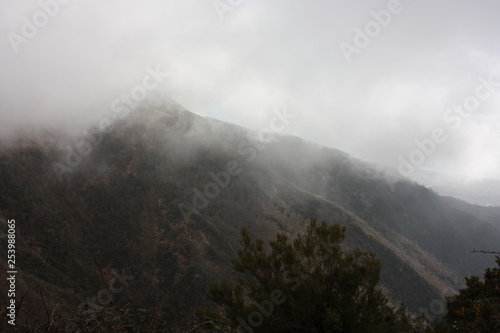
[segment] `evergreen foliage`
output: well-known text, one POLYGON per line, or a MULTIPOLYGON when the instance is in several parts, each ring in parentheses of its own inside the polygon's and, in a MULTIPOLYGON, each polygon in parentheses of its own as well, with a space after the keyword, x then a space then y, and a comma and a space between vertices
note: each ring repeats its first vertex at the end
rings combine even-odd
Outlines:
POLYGON ((263 240, 251 238, 249 232, 243 228, 241 232, 241 248, 233 262, 235 270, 241 273, 241 278, 233 285, 226 281, 212 284, 207 297, 222 306, 222 312, 218 320, 229 322, 241 332, 394 332, 413 332, 413 322, 402 307, 396 311, 388 304, 388 300, 379 288, 380 264, 373 253, 358 250, 344 251, 340 244, 344 237, 346 228, 337 224, 329 225, 325 222, 319 223, 312 219, 305 233, 291 240, 284 234, 277 234, 276 239, 269 242, 269 248, 265 248, 263 240))
POLYGON ((448 298, 447 305, 447 313, 442 324, 436 326, 436 332, 466 332, 489 333, 495 333, 500 332, 500 256, 497 256, 496 261, 498 267, 486 269, 484 273, 484 279, 482 280, 477 276, 466 278, 466 288, 460 290, 458 295, 448 298))

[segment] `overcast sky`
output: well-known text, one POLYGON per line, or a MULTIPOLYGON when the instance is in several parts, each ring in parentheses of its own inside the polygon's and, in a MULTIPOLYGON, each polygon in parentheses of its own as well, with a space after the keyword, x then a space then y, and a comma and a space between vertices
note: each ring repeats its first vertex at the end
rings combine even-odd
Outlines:
POLYGON ((423 150, 432 148, 428 142, 436 131, 440 132, 434 150, 424 157, 422 167, 447 172, 500 178, 500 5, 498 1, 418 0, 384 1, 213 0, 201 1, 90 1, 76 0, 54 6, 55 1, 26 1, 0 0, 0 28, 2 37, 0 49, 0 131, 5 132, 26 124, 64 126, 81 120, 96 119, 109 112, 113 101, 140 84, 147 73, 146 67, 170 73, 157 88, 196 114, 213 117, 257 130, 269 126, 273 108, 282 105, 297 116, 283 132, 346 151, 359 158, 398 167, 401 158, 418 160, 416 140, 427 140, 423 150), (464 103, 470 108, 459 113, 452 108, 464 103))

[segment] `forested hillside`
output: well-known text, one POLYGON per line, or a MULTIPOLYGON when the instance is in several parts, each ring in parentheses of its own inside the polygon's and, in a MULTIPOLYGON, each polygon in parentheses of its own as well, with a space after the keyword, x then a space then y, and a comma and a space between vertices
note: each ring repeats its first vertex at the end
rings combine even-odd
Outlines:
MULTIPOLYGON (((428 310, 431 303, 458 289, 464 275, 478 274, 492 264, 492 257, 473 255, 469 250, 496 247, 500 238, 499 210, 470 207, 459 201, 451 201, 393 172, 355 159, 340 151, 310 143, 295 137, 275 135, 269 140, 262 140, 253 132, 241 127, 197 116, 171 101, 158 104, 146 103, 122 119, 114 120, 112 128, 105 131, 96 126, 87 130, 87 136, 38 131, 4 141, 0 147, 0 219, 3 247, 7 220, 15 219, 17 226, 18 291, 23 299, 18 322, 30 325, 47 321, 45 306, 57 316, 69 318, 76 316, 87 302, 88 307, 116 305, 141 309, 161 315, 171 327, 194 317, 195 310, 201 306, 214 306, 205 297, 209 283, 222 278, 234 278, 230 260, 235 256, 241 227, 245 227, 254 235, 268 241, 281 231, 292 237, 304 230, 310 218, 347 226, 345 248, 374 251, 381 262, 381 281, 384 289, 394 304, 404 303, 414 313, 426 311, 432 315, 442 314, 428 310), (83 150, 82 139, 91 145, 83 150)), ((4 279, 0 284, 0 293, 6 293, 7 284, 4 279)), ((0 268, 6 272, 6 260, 2 255, 0 268)))

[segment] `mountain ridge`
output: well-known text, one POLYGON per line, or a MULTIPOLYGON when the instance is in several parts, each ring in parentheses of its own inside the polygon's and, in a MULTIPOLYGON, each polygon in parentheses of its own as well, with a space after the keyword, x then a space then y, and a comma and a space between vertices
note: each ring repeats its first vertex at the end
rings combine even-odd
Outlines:
MULTIPOLYGON (((428 189, 368 163, 352 158, 346 153, 307 142, 298 138, 277 134, 248 162, 250 155, 241 153, 239 147, 243 143, 256 146, 263 143, 255 140, 255 132, 241 127, 196 116, 174 102, 146 102, 135 111, 114 120, 113 129, 102 133, 102 141, 59 181, 52 163, 66 163, 66 151, 60 151, 58 134, 46 133, 13 145, 5 143, 0 146, 0 185, 4 190, 0 195, 0 222, 12 218, 19 219, 21 290, 27 300, 22 319, 28 321, 44 317, 37 289, 44 290, 50 306, 61 302, 61 311, 67 315, 74 313, 79 304, 107 284, 111 270, 125 268, 134 278, 124 292, 114 295, 113 303, 125 305, 131 300, 135 306, 153 309, 163 314, 172 325, 192 317, 196 308, 201 305, 211 306, 203 298, 209 283, 222 277, 237 278, 231 273, 230 260, 238 247, 239 228, 245 226, 256 236, 268 241, 278 232, 294 235, 303 230, 309 218, 346 225, 348 229, 345 247, 373 250, 381 261, 383 286, 394 302, 403 302, 414 312, 427 310, 432 302, 457 289, 462 276, 480 272, 490 264, 487 258, 474 256, 466 251, 483 246, 495 246, 500 234, 499 226, 492 223, 499 216, 492 210, 485 218, 482 209, 473 211, 459 202, 452 203, 428 189), (220 188, 203 209, 193 206, 193 197, 212 182, 220 188), (237 161, 242 171, 231 177, 226 186, 219 186, 211 175, 226 171, 230 161, 237 161), (195 211, 187 217, 179 207, 190 204, 195 211)), ((76 137, 65 140, 74 144, 83 139, 76 137)))

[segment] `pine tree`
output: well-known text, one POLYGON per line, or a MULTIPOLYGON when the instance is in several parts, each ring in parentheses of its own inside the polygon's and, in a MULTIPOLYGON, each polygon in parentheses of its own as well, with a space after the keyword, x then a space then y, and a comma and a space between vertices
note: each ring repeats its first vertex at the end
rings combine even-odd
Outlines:
POLYGON ((466 288, 460 290, 459 294, 448 298, 447 303, 447 313, 444 318, 444 322, 436 327, 436 332, 466 332, 489 333, 496 333, 500 332, 500 256, 496 257, 497 268, 490 268, 486 269, 483 275, 484 279, 482 280, 477 276, 466 278, 466 288))
POLYGON ((265 247, 261 239, 252 240, 246 228, 241 230, 241 242, 242 248, 237 251, 237 258, 233 259, 234 269, 241 274, 241 278, 233 285, 225 281, 213 284, 207 296, 222 307, 222 317, 241 332, 412 332, 412 321, 402 308, 396 311, 388 305, 388 300, 379 288, 380 264, 373 253, 358 250, 345 251, 339 246, 345 235, 346 228, 337 224, 329 225, 325 222, 319 224, 312 219, 305 233, 291 240, 284 234, 277 234, 276 239, 269 242, 269 247, 265 247))

